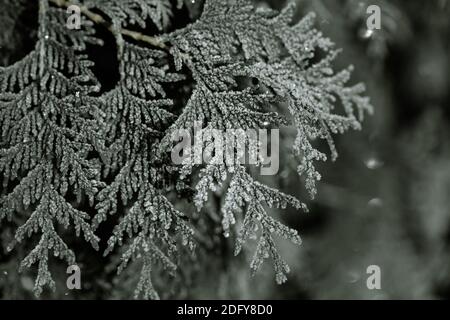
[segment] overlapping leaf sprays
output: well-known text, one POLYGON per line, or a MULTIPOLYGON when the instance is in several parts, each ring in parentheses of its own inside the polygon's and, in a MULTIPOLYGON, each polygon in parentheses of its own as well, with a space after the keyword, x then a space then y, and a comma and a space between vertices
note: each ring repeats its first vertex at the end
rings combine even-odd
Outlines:
POLYGON ((268 9, 255 8, 248 0, 206 1, 200 18, 182 29, 156 36, 152 36, 126 29, 127 25, 137 23, 142 28, 148 19, 160 30, 166 30, 177 13, 169 1, 140 0, 114 1, 93 0, 78 2, 39 0, 39 38, 34 51, 14 65, 0 69, 0 123, 2 128, 0 170, 4 179, 0 218, 8 218, 17 224, 16 242, 22 242, 26 236, 38 233, 42 236, 22 265, 29 266, 36 262, 39 266, 35 289, 39 295, 45 285, 54 285, 48 266, 50 252, 71 264, 75 262, 74 255, 61 238, 57 224, 75 229, 76 236, 82 234, 96 248, 99 241, 95 234, 95 229, 113 213, 121 218, 108 242, 107 253, 123 245, 120 271, 132 260, 143 261, 135 297, 158 298, 150 275, 156 263, 174 272, 182 246, 194 249, 194 226, 189 221, 189 210, 181 213, 172 194, 180 194, 180 178, 197 178, 195 204, 200 210, 213 190, 223 195, 221 204, 222 226, 225 236, 237 234, 236 254, 250 237, 256 236, 259 242, 251 264, 252 271, 257 271, 264 259, 272 257, 278 283, 284 282, 289 269, 276 250, 272 235, 277 235, 297 243, 301 242, 298 233, 277 221, 266 211, 266 207, 307 209, 299 200, 257 182, 244 165, 192 165, 173 167, 167 154, 171 147, 173 132, 180 128, 192 128, 195 123, 201 123, 204 128, 221 129, 260 129, 290 125, 296 128, 298 134, 293 149, 300 162, 299 173, 305 175, 307 188, 313 196, 316 192, 315 183, 321 178, 313 163, 328 158, 313 146, 312 140, 325 139, 330 146, 333 160, 337 155, 331 135, 360 128, 364 113, 371 110, 368 99, 362 96, 364 86, 347 87, 351 69, 334 74, 331 65, 337 53, 332 43, 313 27, 314 15, 308 15, 297 23, 293 22, 295 7, 289 4, 281 13, 268 9), (113 90, 99 94, 97 82, 89 68, 92 64, 84 53, 87 42, 94 42, 92 24, 86 17, 109 28, 115 37, 118 50, 120 81, 113 90), (83 30, 68 30, 65 24, 65 7, 71 4, 82 5, 83 30), (80 209, 88 205, 95 207, 96 215, 91 217, 80 209), (332 110, 340 103, 345 111, 339 115, 332 110), (236 221, 241 221, 239 229, 235 229, 236 221))

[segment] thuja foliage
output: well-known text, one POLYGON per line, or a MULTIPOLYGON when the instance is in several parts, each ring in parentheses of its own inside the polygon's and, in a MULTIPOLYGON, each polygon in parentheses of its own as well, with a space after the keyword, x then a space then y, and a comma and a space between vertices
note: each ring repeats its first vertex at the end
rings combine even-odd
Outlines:
MULTIPOLYGON (((38 28, 36 47, 21 60, 0 69, 0 172, 2 180, 0 207, 0 232, 13 226, 16 235, 8 247, 8 252, 20 247, 28 249, 28 255, 19 263, 21 268, 37 267, 34 291, 38 297, 46 286, 56 287, 50 270, 55 259, 62 259, 69 265, 77 263, 76 254, 65 239, 71 238, 71 244, 84 241, 107 256, 117 255, 119 274, 132 263, 141 265, 134 297, 159 298, 151 278, 156 267, 174 275, 182 257, 200 249, 196 239, 203 237, 191 218, 193 209, 201 212, 213 193, 221 199, 218 207, 224 238, 236 238, 236 256, 250 239, 257 239, 257 245, 251 263, 251 270, 256 273, 266 258, 272 258, 277 282, 284 283, 289 269, 275 247, 275 236, 301 244, 299 234, 274 218, 268 208, 285 208, 289 206, 305 211, 307 206, 295 198, 259 182, 246 165, 234 163, 173 166, 170 157, 174 132, 180 128, 192 129, 200 123, 202 128, 227 129, 262 129, 291 126, 297 132, 291 155, 298 161, 298 174, 305 179, 307 189, 313 198, 320 175, 314 163, 327 160, 327 154, 319 150, 315 141, 323 140, 328 143, 333 161, 337 155, 332 136, 352 129, 360 129, 364 114, 372 110, 367 97, 363 97, 364 85, 348 86, 352 67, 339 72, 333 72, 332 64, 338 52, 333 43, 314 27, 314 14, 310 14, 297 21, 295 5, 290 3, 280 12, 256 6, 249 0, 205 1, 199 17, 182 28, 174 28, 182 10, 193 10, 191 1, 147 0, 105 1, 36 0, 38 28), (105 30, 113 35, 116 45, 119 80, 111 90, 105 92, 93 71, 94 63, 87 49, 101 45, 105 30), (67 7, 79 5, 82 25, 77 29, 67 28, 67 7), (98 238, 98 228, 112 221, 115 226, 108 240, 98 238)), ((9 30, 17 22, 19 9, 31 4, 21 1, 1 0, 3 18, 0 26, 9 30)))

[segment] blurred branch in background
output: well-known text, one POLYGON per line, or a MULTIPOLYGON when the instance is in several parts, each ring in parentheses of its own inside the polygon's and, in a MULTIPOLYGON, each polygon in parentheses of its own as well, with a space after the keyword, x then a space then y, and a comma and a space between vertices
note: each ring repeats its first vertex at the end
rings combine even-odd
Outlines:
POLYGON ((364 129, 364 135, 349 135, 340 138, 341 156, 336 166, 325 169, 325 178, 316 203, 319 210, 312 210, 312 215, 319 215, 323 218, 314 218, 320 226, 305 241, 310 258, 304 267, 314 271, 298 285, 309 286, 312 297, 319 298, 424 298, 449 297, 450 217, 450 204, 448 198, 450 193, 449 114, 449 29, 450 4, 446 1, 332 1, 300 0, 301 12, 314 11, 318 12, 322 30, 343 48, 342 63, 353 63, 356 67, 356 80, 361 80, 368 84, 370 95, 376 109, 376 115, 364 129), (368 35, 365 22, 366 9, 369 2, 382 8, 382 29, 368 35), (373 264, 380 266, 383 274, 382 290, 368 290, 366 286, 366 267, 373 264))

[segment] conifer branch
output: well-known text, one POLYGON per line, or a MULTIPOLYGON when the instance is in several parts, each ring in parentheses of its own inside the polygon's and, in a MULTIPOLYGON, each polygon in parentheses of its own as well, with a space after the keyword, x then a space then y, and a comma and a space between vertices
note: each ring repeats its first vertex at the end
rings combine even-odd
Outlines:
MULTIPOLYGON (((307 190, 314 196, 321 176, 315 164, 329 157, 316 142, 323 139, 329 146, 332 161, 337 158, 333 136, 361 128, 364 115, 372 110, 363 85, 348 86, 352 68, 334 72, 333 63, 339 51, 330 40, 314 27, 314 13, 296 21, 295 3, 290 3, 281 11, 256 7, 251 0, 206 0, 200 17, 183 28, 163 35, 175 17, 174 0, 40 0, 38 39, 34 50, 16 63, 0 68, 0 178, 3 182, 0 192, 0 222, 18 220, 12 248, 33 247, 21 264, 23 268, 38 267, 34 292, 38 297, 46 287, 55 288, 50 266, 53 255, 71 265, 77 261, 75 252, 69 247, 73 239, 81 237, 98 251, 100 239, 95 233, 102 223, 115 224, 106 252, 125 276, 138 275, 135 297, 157 299, 161 270, 171 276, 200 242, 203 248, 213 248, 218 242, 217 232, 236 239, 235 254, 242 253, 248 242, 254 239, 258 242, 250 267, 255 274, 267 258, 272 258, 277 283, 285 282, 290 269, 275 247, 275 237, 280 237, 300 245, 300 234, 277 220, 271 209, 291 208, 306 211, 306 205, 292 196, 263 184, 254 175, 250 166, 263 167, 265 158, 245 132, 276 128, 288 124, 297 130, 291 132, 295 157, 289 160, 298 166, 298 173, 304 177, 307 190), (244 136, 237 134, 231 137, 231 158, 205 163, 188 156, 177 166, 170 157, 179 129, 190 134, 199 125, 203 129, 244 131, 244 136), (101 89, 87 45, 102 41, 95 31, 96 24, 105 27, 115 36, 118 48, 118 81, 111 90, 101 89), (76 4, 82 15, 79 31, 66 28, 67 8, 76 4), (155 37, 124 28, 131 24, 145 31, 148 20, 162 32, 155 37), (242 164, 240 150, 247 151, 254 163, 242 164), (207 210, 213 218, 192 211, 193 204, 198 211, 207 210), (64 239, 71 230, 72 236, 66 244, 64 239)), ((217 142, 215 137, 202 138, 186 151, 204 155, 204 147, 217 142)), ((16 10, 12 0, 4 0, 9 12, 16 10)), ((188 4, 188 0, 177 0, 178 8, 188 4)), ((272 155, 279 154, 278 150, 270 148, 272 155)))
MULTIPOLYGON (((70 1, 64 0, 50 0, 50 2, 58 6, 67 8, 73 5, 79 6, 81 13, 85 15, 88 19, 97 24, 104 26, 113 33, 118 32, 113 27, 112 23, 108 22, 104 17, 99 14, 95 13, 85 6, 79 4, 75 4, 70 1)), ((119 29, 119 33, 123 35, 131 38, 135 40, 147 43, 153 46, 164 50, 168 50, 168 48, 164 42, 158 37, 154 37, 146 35, 142 33, 124 28, 119 29)))

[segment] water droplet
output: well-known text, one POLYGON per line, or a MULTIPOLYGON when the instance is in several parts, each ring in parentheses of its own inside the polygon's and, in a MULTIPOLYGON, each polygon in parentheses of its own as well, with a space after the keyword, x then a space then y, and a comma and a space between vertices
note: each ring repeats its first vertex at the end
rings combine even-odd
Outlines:
POLYGON ((371 170, 375 170, 378 169, 383 166, 383 162, 382 162, 375 158, 369 158, 365 163, 366 167, 371 170))
POLYGON ((365 30, 361 33, 361 37, 364 39, 368 39, 372 37, 374 33, 374 30, 372 29, 367 29, 365 30))
POLYGON ((368 205, 371 207, 378 207, 378 208, 383 206, 383 201, 379 198, 375 198, 371 199, 368 203, 368 205))

